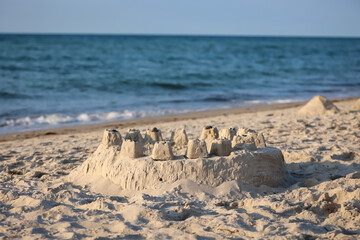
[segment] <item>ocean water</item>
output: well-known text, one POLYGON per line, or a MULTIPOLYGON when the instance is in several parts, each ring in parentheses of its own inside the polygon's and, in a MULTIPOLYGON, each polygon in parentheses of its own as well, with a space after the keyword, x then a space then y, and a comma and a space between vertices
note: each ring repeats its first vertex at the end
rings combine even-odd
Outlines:
POLYGON ((84 124, 134 118, 249 105, 296 101, 308 99, 317 94, 322 94, 329 98, 337 97, 360 96, 360 39, 332 38, 241 37, 160 36, 64 35, 4 35, 0 36, 0 133, 5 133, 70 125, 84 124))

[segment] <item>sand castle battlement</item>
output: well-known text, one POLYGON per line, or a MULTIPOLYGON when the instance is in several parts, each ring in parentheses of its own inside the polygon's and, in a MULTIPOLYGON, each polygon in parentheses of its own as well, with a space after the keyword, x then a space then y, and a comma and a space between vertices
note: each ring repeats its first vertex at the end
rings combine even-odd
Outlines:
POLYGON ((176 129, 171 132, 171 138, 167 141, 163 138, 160 130, 156 128, 147 130, 143 138, 138 129, 129 129, 124 138, 116 129, 106 129, 101 143, 93 155, 82 164, 78 169, 74 170, 73 174, 80 174, 90 178, 97 177, 103 177, 118 185, 120 189, 138 190, 159 188, 164 183, 172 183, 182 179, 188 179, 200 184, 205 184, 215 187, 227 181, 236 180, 244 183, 256 185, 266 185, 274 187, 282 186, 287 183, 287 173, 282 152, 276 148, 267 147, 263 135, 250 129, 240 128, 218 129, 212 126, 205 126, 199 138, 188 140, 185 129, 176 129))

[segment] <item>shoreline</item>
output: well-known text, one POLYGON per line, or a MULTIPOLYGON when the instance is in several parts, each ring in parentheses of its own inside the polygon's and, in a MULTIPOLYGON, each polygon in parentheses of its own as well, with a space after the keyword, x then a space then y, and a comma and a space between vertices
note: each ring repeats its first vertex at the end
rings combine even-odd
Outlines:
MULTIPOLYGON (((79 125, 60 127, 50 128, 39 130, 32 130, 12 133, 0 134, 0 142, 28 139, 42 136, 55 135, 60 135, 74 133, 84 133, 98 130, 106 128, 129 128, 134 126, 155 124, 156 123, 165 123, 193 119, 191 120, 220 116, 233 115, 259 112, 285 109, 298 107, 303 105, 308 101, 299 101, 301 102, 280 103, 257 105, 223 109, 219 109, 186 113, 170 115, 158 116, 114 121, 110 122, 79 125)), ((345 98, 341 98, 329 99, 333 102, 339 102, 350 101, 360 98, 358 97, 349 97, 345 98)))

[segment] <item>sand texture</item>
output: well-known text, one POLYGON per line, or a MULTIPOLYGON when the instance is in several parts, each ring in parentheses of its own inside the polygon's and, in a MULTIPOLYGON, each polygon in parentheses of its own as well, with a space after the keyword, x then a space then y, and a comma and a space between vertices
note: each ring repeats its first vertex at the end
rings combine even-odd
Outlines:
POLYGON ((350 107, 350 111, 360 111, 360 98, 350 107))
MULTIPOLYGON (((102 141, 117 145, 119 140, 110 137, 103 139, 104 128, 93 131, 40 136, 33 138, 0 142, 0 237, 24 239, 75 239, 80 238, 99 239, 242 239, 360 239, 360 111, 350 111, 356 100, 335 103, 338 110, 330 114, 299 114, 300 107, 247 113, 222 115, 161 123, 131 126, 140 130, 142 136, 149 135, 143 157, 133 158, 121 158, 125 168, 137 168, 140 174, 143 162, 150 162, 156 170, 136 186, 120 187, 124 179, 134 177, 124 175, 111 168, 120 164, 114 147, 97 153, 108 155, 105 162, 92 163, 87 171, 95 174, 77 174, 93 159, 102 141), (201 157, 194 159, 176 159, 186 154, 186 147, 173 145, 174 160, 152 161, 151 156, 152 139, 150 130, 155 126, 160 129, 163 140, 171 140, 171 131, 178 128, 186 131, 189 143, 201 136, 204 126, 216 126, 223 137, 230 133, 222 130, 237 127, 252 129, 263 134, 268 149, 281 149, 287 171, 287 184, 275 187, 247 182, 247 173, 240 172, 231 176, 226 174, 232 171, 225 165, 236 160, 237 155, 201 157), (197 172, 174 167, 172 172, 162 166, 181 162, 200 168, 197 172), (223 181, 215 182, 216 177, 209 179, 210 169, 218 169, 211 174, 223 176, 223 181), (204 174, 181 178, 181 174, 199 172, 204 174), (201 159, 207 159, 209 165, 198 165, 201 159), (142 184, 154 186, 150 188, 138 187, 142 184), (105 178, 101 172, 106 169, 105 178), (222 163, 216 167, 212 163, 222 163), (208 172, 203 169, 208 166, 208 172)), ((137 133, 126 135, 129 127, 118 129, 122 137, 122 144, 128 137, 130 153, 132 148, 131 141, 139 138, 137 133)), ((263 151, 259 148, 255 150, 238 149, 239 154, 252 154, 263 151)), ((250 144, 239 138, 237 144, 250 144)), ((258 145, 262 144, 259 136, 258 145)))

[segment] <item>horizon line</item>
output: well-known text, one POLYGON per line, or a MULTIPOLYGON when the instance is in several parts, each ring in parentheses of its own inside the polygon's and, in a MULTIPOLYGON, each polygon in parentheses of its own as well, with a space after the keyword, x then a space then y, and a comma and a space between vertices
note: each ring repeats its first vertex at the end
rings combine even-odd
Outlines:
POLYGON ((180 34, 174 33, 167 34, 161 33, 82 33, 60 32, 51 32, 47 33, 43 32, 0 32, 0 35, 67 35, 80 36, 84 35, 103 36, 147 36, 152 37, 150 36, 157 37, 262 37, 285 38, 349 38, 356 39, 360 38, 360 36, 354 35, 355 36, 350 35, 346 36, 340 35, 342 36, 326 35, 292 35, 280 34, 276 35, 276 34, 272 35, 250 34, 249 35, 243 34, 194 34, 178 33, 180 34))

